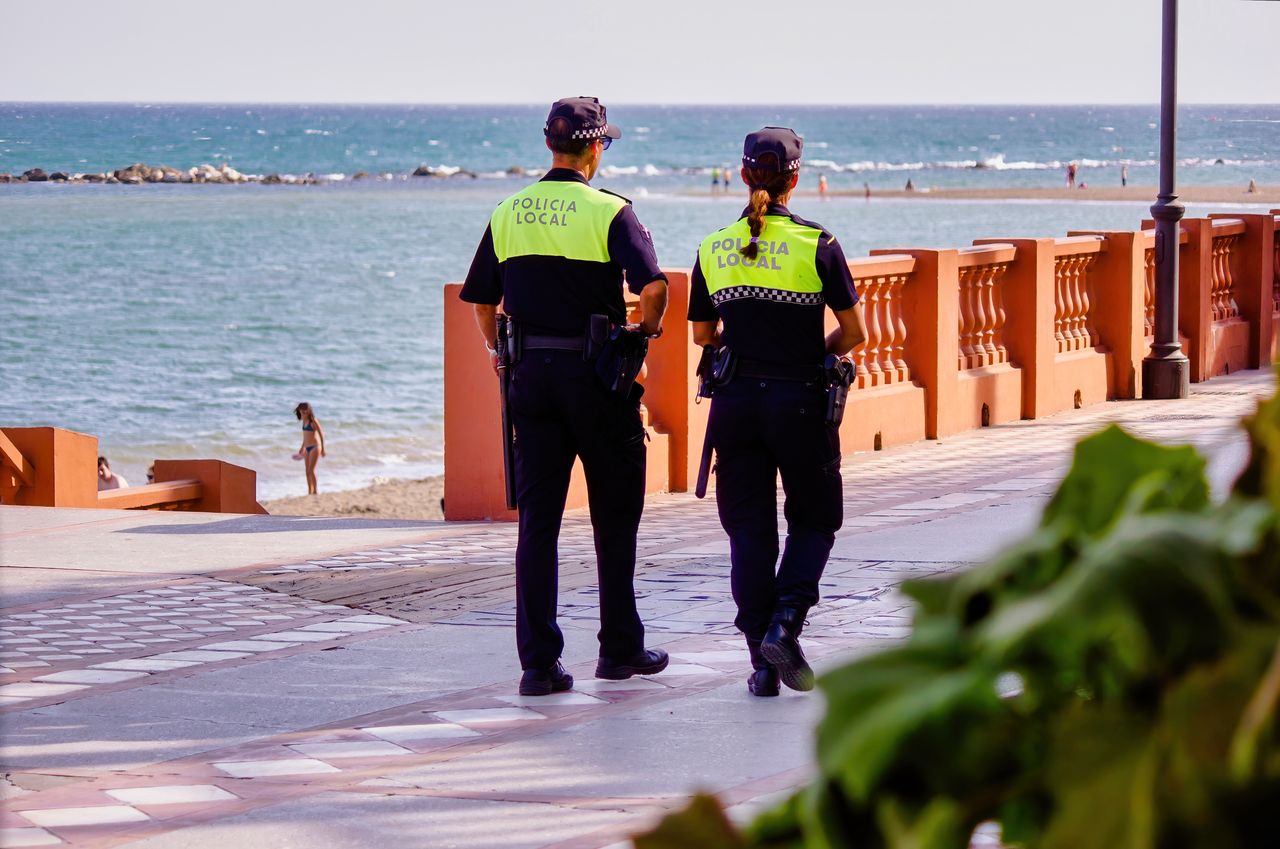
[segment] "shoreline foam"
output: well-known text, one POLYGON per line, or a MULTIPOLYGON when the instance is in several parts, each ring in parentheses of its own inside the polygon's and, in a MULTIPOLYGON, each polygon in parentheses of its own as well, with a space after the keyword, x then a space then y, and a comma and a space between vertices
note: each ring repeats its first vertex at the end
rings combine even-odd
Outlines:
MULTIPOLYGON (((1126 187, 1112 186, 1091 186, 1075 189, 1063 187, 918 188, 912 191, 872 189, 872 198, 935 200, 1053 200, 1076 201, 1126 201, 1154 203, 1158 190, 1155 186, 1131 185, 1126 187)), ((1207 203, 1223 203, 1271 205, 1280 204, 1280 186, 1258 186, 1257 192, 1249 193, 1241 186, 1217 185, 1186 185, 1177 187, 1177 197, 1184 202, 1207 203)), ((860 190, 837 189, 828 191, 828 197, 862 197, 864 192, 860 190)), ((809 190, 798 194, 810 197, 817 196, 817 192, 809 190)))

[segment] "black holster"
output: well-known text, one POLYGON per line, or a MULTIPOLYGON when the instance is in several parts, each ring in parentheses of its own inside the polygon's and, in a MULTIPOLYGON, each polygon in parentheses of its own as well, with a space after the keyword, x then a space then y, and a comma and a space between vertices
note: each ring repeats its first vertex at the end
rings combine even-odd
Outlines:
POLYGON ((733 378, 737 370, 738 358, 726 345, 717 349, 709 345, 703 347, 703 353, 700 359, 696 374, 700 379, 697 394, 698 398, 708 398, 713 396, 716 389, 729 383, 733 378))
POLYGON ((523 335, 516 320, 510 316, 500 315, 497 317, 498 323, 498 344, 496 348, 499 367, 511 367, 520 361, 522 350, 521 340, 523 335))
POLYGON ((824 364, 827 386, 826 423, 837 427, 841 424, 845 412, 848 392, 855 375, 855 366, 851 360, 830 354, 826 358, 824 364))
POLYGON ((591 315, 589 319, 584 345, 584 359, 594 363, 595 373, 606 391, 637 401, 643 392, 643 387, 635 383, 636 379, 644 363, 648 348, 648 337, 642 333, 614 323, 605 315, 591 315))

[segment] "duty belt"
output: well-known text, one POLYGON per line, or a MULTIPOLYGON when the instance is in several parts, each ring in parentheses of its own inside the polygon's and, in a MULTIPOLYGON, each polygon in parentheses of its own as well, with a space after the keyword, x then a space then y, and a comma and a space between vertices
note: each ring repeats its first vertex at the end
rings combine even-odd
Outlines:
POLYGON ((529 334, 522 337, 522 347, 526 350, 549 350, 582 351, 584 347, 584 336, 563 336, 535 335, 529 334))
POLYGON ((741 358, 736 368, 736 376, 766 380, 777 380, 801 382, 823 382, 827 376, 821 365, 801 365, 772 363, 764 361, 741 358))

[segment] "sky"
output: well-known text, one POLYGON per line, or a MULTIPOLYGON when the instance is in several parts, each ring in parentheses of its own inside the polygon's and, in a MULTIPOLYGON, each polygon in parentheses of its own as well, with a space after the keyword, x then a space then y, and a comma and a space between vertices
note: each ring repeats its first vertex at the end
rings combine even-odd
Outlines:
MULTIPOLYGON (((565 95, 592 94, 609 103, 1047 104, 1155 103, 1159 98, 1160 0, 846 0, 702 2, 698 0, 355 0, 0 0, 0 17, 8 34, 0 50, 0 101, 431 103, 544 103, 565 95)), ((1188 103, 1279 103, 1280 94, 1280 3, 1273 0, 1181 0, 1180 101, 1188 103)))

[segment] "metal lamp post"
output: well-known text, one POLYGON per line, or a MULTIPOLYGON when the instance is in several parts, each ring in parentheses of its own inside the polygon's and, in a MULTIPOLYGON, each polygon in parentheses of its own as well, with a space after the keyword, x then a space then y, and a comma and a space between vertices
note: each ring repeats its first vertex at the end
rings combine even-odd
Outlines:
POLYGON ((1143 399, 1161 399, 1186 398, 1189 394, 1190 362, 1182 351, 1178 333, 1178 288, 1180 243, 1179 222, 1186 210, 1175 194, 1176 143, 1177 23, 1178 0, 1163 0, 1163 26, 1160 143, 1160 182, 1157 202, 1149 209, 1155 221, 1155 333, 1151 350, 1142 363, 1143 399))

